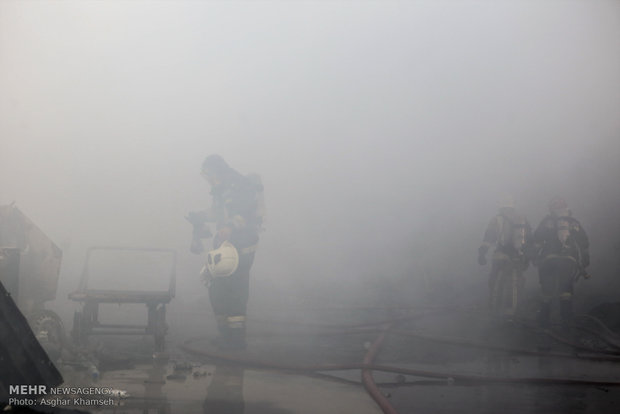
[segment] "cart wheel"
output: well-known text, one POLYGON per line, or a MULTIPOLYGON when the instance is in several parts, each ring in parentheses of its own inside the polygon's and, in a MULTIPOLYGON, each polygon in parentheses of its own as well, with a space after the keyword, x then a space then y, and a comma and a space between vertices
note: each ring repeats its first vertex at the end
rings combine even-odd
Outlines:
POLYGON ((60 357, 62 350, 66 343, 66 339, 63 325, 59 316, 54 312, 47 310, 38 310, 29 315, 29 321, 33 332, 40 343, 49 355, 50 359, 54 360, 60 357))

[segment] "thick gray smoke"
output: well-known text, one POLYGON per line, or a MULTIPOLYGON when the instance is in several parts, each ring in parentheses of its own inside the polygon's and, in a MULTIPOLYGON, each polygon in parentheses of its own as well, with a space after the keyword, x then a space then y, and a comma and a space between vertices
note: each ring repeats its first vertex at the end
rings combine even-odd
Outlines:
POLYGON ((534 226, 543 217, 549 197, 563 194, 592 238, 592 293, 618 281, 620 177, 620 6, 617 1, 391 2, 37 2, 3 1, 0 5, 0 203, 15 202, 66 251, 61 278, 65 291, 75 287, 85 248, 94 244, 167 247, 179 250, 179 292, 192 299, 203 294, 197 276, 203 259, 188 253, 191 228, 182 216, 209 204, 208 186, 199 175, 200 162, 209 153, 219 153, 241 173, 260 172, 265 186, 268 218, 253 273, 253 284, 269 286, 292 297, 306 297, 319 288, 364 295, 373 289, 398 289, 403 282, 414 289, 434 283, 458 283, 486 289, 484 272, 475 262, 477 246, 500 193, 510 191, 534 226))

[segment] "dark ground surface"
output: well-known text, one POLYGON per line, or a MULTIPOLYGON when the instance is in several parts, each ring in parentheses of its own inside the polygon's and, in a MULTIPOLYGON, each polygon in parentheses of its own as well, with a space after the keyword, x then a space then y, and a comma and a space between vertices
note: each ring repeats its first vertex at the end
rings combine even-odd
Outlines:
POLYGON ((481 308, 454 305, 396 309, 383 307, 330 307, 252 312, 248 324, 248 350, 222 353, 211 342, 216 332, 209 308, 193 307, 170 313, 166 353, 154 353, 153 338, 148 336, 93 337, 87 355, 99 366, 99 378, 94 379, 84 363, 71 364, 72 354, 65 354, 65 363, 58 363, 66 381, 65 385, 109 387, 126 391, 129 397, 117 399, 112 407, 64 406, 94 412, 137 413, 243 413, 247 414, 348 413, 380 413, 380 409, 361 385, 359 367, 350 370, 352 364, 361 364, 370 346, 390 322, 390 331, 374 363, 391 368, 372 372, 381 392, 399 413, 517 413, 600 414, 620 412, 620 363, 613 354, 619 350, 613 344, 620 341, 613 333, 579 319, 582 329, 567 330, 555 325, 548 333, 531 326, 535 316, 533 308, 525 308, 519 320, 508 322, 492 318, 481 308), (331 370, 319 370, 332 363, 331 370))

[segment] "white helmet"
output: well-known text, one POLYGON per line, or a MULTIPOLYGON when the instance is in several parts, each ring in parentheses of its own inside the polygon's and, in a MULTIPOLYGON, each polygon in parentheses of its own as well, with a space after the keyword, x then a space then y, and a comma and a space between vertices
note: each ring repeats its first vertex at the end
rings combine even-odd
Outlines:
POLYGON ((220 245, 220 247, 207 253, 207 259, 206 266, 212 277, 225 277, 229 276, 235 272, 239 263, 239 255, 237 250, 230 242, 226 241, 220 245))

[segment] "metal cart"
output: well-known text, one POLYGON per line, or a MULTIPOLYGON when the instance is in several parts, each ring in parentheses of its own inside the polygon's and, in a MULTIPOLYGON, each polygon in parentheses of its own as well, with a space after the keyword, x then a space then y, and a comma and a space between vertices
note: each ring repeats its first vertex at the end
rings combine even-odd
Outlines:
POLYGON ((176 252, 170 249, 148 248, 92 247, 88 250, 83 272, 78 289, 69 294, 69 299, 82 304, 81 310, 74 313, 73 327, 71 332, 73 340, 79 344, 85 343, 90 335, 153 335, 156 350, 160 351, 164 349, 167 326, 165 319, 166 311, 166 306, 174 296, 176 277, 175 273, 176 265, 176 252), (170 259, 169 281, 167 290, 127 290, 93 289, 88 287, 91 271, 91 260, 93 253, 104 251, 113 257, 115 253, 145 253, 157 255, 168 255, 170 259), (99 304, 146 304, 148 311, 147 325, 125 324, 104 324, 99 321, 99 304))

